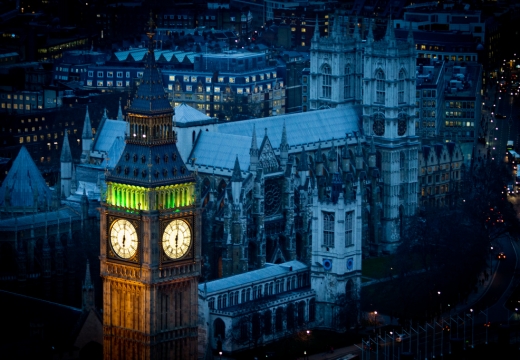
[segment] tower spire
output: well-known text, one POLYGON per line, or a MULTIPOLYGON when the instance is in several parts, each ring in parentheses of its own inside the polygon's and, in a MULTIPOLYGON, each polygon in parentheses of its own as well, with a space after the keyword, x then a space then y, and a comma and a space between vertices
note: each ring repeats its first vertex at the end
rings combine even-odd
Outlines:
POLYGON ((122 112, 121 104, 121 100, 119 100, 119 104, 118 111, 117 120, 122 120, 120 121, 124 120, 122 112))
POLYGON ((372 43, 374 41, 373 30, 373 20, 369 18, 368 27, 367 42, 372 43))
POLYGON ((312 40, 317 41, 320 39, 319 24, 318 14, 317 16, 316 14, 316 19, 314 31, 313 38, 312 40))

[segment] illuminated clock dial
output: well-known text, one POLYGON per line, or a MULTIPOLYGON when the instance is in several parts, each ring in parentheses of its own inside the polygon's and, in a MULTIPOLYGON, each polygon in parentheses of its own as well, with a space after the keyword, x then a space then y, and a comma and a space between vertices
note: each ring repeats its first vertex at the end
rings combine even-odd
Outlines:
POLYGON ((136 254, 138 246, 138 239, 136 230, 134 226, 128 220, 120 219, 113 222, 110 229, 110 241, 112 248, 116 255, 124 259, 130 259, 136 254))
POLYGON ((170 222, 166 227, 163 234, 162 244, 164 252, 169 258, 174 259, 179 259, 186 255, 190 247, 192 240, 191 229, 187 222, 183 220, 178 219, 170 222))

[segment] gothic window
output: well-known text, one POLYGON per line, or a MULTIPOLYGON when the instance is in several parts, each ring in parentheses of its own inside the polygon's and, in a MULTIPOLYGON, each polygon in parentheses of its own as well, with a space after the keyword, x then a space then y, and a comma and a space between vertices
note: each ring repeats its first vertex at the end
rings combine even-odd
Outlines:
POLYGON ((309 322, 314 322, 315 320, 315 316, 316 308, 315 299, 311 299, 309 303, 309 312, 308 316, 309 322))
POLYGON ((376 102, 384 104, 385 102, 385 76, 384 72, 380 69, 376 72, 376 102))
POLYGON ((234 294, 232 291, 229 295, 229 306, 231 306, 235 305, 234 302, 234 294))
POLYGON ((350 210, 350 212, 345 213, 345 247, 353 245, 353 216, 354 212, 350 210))
POLYGON ((218 297, 217 304, 217 309, 221 309, 222 307, 222 296, 219 295, 218 297))
POLYGON ((329 65, 324 65, 322 68, 322 97, 330 99, 331 97, 331 78, 332 80, 331 73, 331 69, 329 65))
POLYGON ((345 292, 346 294, 346 298, 347 300, 351 300, 355 299, 355 293, 354 284, 352 280, 348 280, 346 284, 345 292))
POLYGON ((220 336, 220 340, 224 340, 225 338, 225 325, 224 321, 220 318, 216 318, 214 322, 214 334, 216 338, 219 338, 220 336))
POLYGON ((215 300, 216 299, 213 298, 209 299, 209 305, 208 303, 209 309, 214 309, 215 305, 215 300))
POLYGON ((247 289, 246 290, 246 301, 250 301, 251 297, 251 289, 249 288, 247 289))
POLYGON ((283 309, 284 308, 280 307, 276 309, 276 316, 275 323, 276 331, 279 332, 283 331, 283 309))
POLYGON ((248 339, 249 322, 248 322, 246 317, 244 317, 240 319, 239 325, 239 329, 240 333, 239 338, 241 341, 244 341, 248 339))
POLYGON ((385 120, 384 116, 380 113, 375 113, 374 118, 372 129, 375 135, 379 136, 383 136, 385 132, 385 120))
POLYGON ((236 291, 234 293, 234 304, 237 305, 238 303, 238 293, 240 292, 236 291))
POLYGON ((265 216, 269 216, 275 214, 280 210, 281 200, 280 188, 278 183, 273 181, 265 182, 265 189, 264 200, 265 198, 264 206, 265 216))
POLYGON ((298 313, 297 318, 298 326, 300 326, 300 327, 304 325, 305 317, 305 303, 302 301, 301 300, 298 304, 298 309, 297 307, 298 313))
POLYGON ((401 112, 398 116, 398 122, 397 126, 398 136, 402 136, 406 134, 408 123, 408 117, 406 114, 402 113, 401 112))
POLYGON ((245 301, 245 296, 246 292, 247 291, 243 290, 241 292, 241 303, 245 303, 246 299, 245 301))
POLYGON ((400 160, 399 158, 400 164, 400 178, 401 182, 405 181, 405 177, 406 165, 405 153, 404 152, 400 152, 400 160))
POLYGON ((328 247, 333 247, 334 245, 334 213, 330 213, 324 212, 323 215, 323 233, 324 245, 328 247))
POLYGON ((257 339, 262 335, 261 330, 261 316, 259 313, 255 313, 252 317, 252 325, 251 323, 252 329, 251 328, 252 337, 253 339, 257 339))
POLYGON ((272 312, 269 310, 267 310, 264 314, 264 331, 266 335, 270 335, 272 332, 272 312))
POLYGON ((398 103, 404 103, 405 83, 405 75, 404 70, 401 69, 399 73, 398 88, 398 103))
POLYGON ((351 68, 350 64, 349 64, 345 66, 345 70, 344 87, 344 98, 347 99, 351 97, 351 82, 352 78, 351 73, 351 68))
POLYGON ((287 306, 287 328, 291 330, 294 329, 295 325, 295 318, 294 303, 293 305, 292 303, 287 306))

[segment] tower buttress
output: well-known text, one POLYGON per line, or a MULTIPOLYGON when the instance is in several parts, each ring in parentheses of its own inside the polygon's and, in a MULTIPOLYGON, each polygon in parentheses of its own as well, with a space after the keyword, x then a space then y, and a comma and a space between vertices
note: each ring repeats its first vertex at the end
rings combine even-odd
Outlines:
POLYGON ((82 146, 81 163, 89 163, 90 153, 91 148, 93 140, 92 126, 91 123, 88 109, 88 105, 86 108, 86 113, 84 122, 83 126, 82 137, 82 146))
POLYGON ((72 156, 69 143, 68 135, 68 131, 66 128, 64 132, 64 137, 60 159, 60 163, 61 173, 60 172, 62 190, 61 195, 66 198, 70 196, 71 192, 72 172, 73 163, 72 162, 72 156))
POLYGON ((85 312, 95 309, 94 287, 91 278, 89 261, 87 258, 85 277, 82 287, 82 310, 85 312))

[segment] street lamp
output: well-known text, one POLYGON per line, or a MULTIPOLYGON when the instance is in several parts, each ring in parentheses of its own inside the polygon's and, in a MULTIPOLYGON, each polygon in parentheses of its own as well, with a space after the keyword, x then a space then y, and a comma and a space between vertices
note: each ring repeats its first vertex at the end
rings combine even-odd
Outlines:
MULTIPOLYGON (((307 344, 307 350, 309 349, 309 344, 310 334, 310 330, 306 330, 307 338, 306 336, 307 344)), ((307 352, 308 351, 304 351, 304 355, 306 355, 306 359, 308 360, 308 356, 307 352)))
POLYGON ((222 351, 219 351, 219 356, 221 360, 222 358, 222 351))

